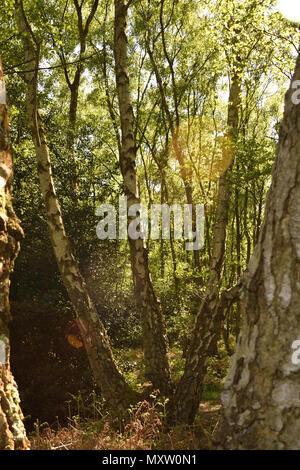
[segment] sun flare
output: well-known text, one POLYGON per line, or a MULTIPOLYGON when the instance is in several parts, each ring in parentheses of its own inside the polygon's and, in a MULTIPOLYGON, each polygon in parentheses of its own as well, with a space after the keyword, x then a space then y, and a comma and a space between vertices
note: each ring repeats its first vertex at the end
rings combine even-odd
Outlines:
POLYGON ((300 4, 299 0, 277 0, 277 5, 278 9, 283 16, 289 20, 296 23, 300 23, 300 4))

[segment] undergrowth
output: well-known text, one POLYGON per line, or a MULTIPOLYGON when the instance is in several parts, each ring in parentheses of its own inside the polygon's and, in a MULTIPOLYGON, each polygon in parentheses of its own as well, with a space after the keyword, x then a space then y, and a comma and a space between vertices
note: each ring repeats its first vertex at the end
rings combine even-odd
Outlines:
MULTIPOLYGON (((94 392, 83 399, 80 392, 76 396, 70 394, 70 399, 65 402, 68 412, 68 420, 67 425, 60 425, 58 421, 50 426, 48 423, 35 422, 35 429, 30 436, 32 449, 37 450, 170 450, 184 450, 211 449, 211 437, 217 423, 220 409, 220 393, 223 381, 229 365, 230 358, 221 341, 218 346, 218 354, 210 358, 207 365, 207 372, 204 382, 203 400, 193 426, 181 425, 166 431, 163 424, 165 420, 167 400, 162 400, 158 391, 153 392, 149 398, 128 409, 127 419, 121 423, 114 421, 105 407, 105 402, 94 392)), ((153 384, 144 383, 141 367, 142 357, 141 349, 119 351, 118 356, 128 383, 140 391, 153 384)), ((179 349, 173 347, 169 356, 173 376, 178 377, 184 360, 179 349)))
POLYGON ((70 419, 68 425, 63 427, 58 424, 53 429, 46 423, 40 424, 36 422, 36 429, 31 435, 31 449, 36 450, 156 450, 180 450, 211 449, 211 436, 218 419, 220 404, 215 401, 202 403, 199 414, 193 426, 176 426, 166 433, 163 428, 163 412, 160 405, 156 402, 151 403, 146 400, 138 404, 136 408, 129 410, 130 417, 121 429, 116 429, 115 423, 111 421, 109 415, 97 420, 80 418, 80 416, 75 416, 70 419))

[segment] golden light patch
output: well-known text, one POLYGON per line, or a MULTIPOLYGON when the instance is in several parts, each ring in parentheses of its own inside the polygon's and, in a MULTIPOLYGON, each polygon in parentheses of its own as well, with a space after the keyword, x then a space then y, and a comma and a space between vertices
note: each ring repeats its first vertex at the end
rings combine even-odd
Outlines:
POLYGON ((231 134, 227 132, 222 122, 215 118, 197 116, 185 121, 178 127, 173 135, 169 151, 169 157, 177 161, 181 171, 184 171, 187 179, 192 179, 197 178, 197 180, 202 182, 217 179, 230 165, 233 158, 233 148, 231 134))
POLYGON ((80 339, 73 335, 69 334, 68 336, 67 334, 67 339, 70 345, 77 349, 83 347, 83 343, 80 339))
POLYGON ((96 335, 93 328, 90 324, 80 318, 76 318, 78 319, 68 322, 65 328, 65 337, 69 344, 78 349, 84 346, 86 347, 93 345, 96 341, 96 335))

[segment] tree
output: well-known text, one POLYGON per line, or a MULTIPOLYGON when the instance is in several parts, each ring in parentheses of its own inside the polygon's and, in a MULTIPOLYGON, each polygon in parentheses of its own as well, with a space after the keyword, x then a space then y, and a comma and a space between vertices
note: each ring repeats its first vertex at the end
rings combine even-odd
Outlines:
MULTIPOLYGON (((134 333, 129 321, 126 327, 131 347, 143 345, 147 378, 169 398, 168 419, 171 424, 177 422, 192 423, 197 412, 208 360, 217 353, 219 340, 222 330, 228 351, 232 332, 238 332, 240 313, 230 305, 240 297, 240 283, 236 285, 258 233, 274 148, 273 126, 280 114, 280 100, 273 97, 279 104, 272 109, 271 101, 260 96, 270 81, 272 88, 280 82, 273 70, 273 42, 262 30, 267 27, 268 9, 261 0, 207 2, 176 0, 161 2, 109 0, 101 7, 97 1, 49 2, 37 1, 42 13, 37 12, 35 1, 25 0, 26 15, 21 1, 17 2, 19 34, 8 46, 8 73, 16 73, 10 83, 12 95, 15 99, 14 128, 20 161, 20 182, 19 206, 27 215, 32 186, 39 199, 39 206, 32 207, 26 223, 29 227, 37 216, 44 227, 49 226, 51 241, 64 286, 74 309, 97 383, 111 407, 123 410, 142 396, 128 386, 113 355, 104 325, 109 333, 113 311, 106 308, 103 296, 110 296, 124 314, 121 323, 126 324, 128 310, 135 320, 134 333), (141 238, 128 242, 96 239, 94 214, 97 204, 108 201, 116 205, 120 193, 125 193, 129 209, 143 201, 149 206, 153 203, 205 203, 206 232, 204 249, 192 255, 185 249, 183 240, 146 241, 141 238), (165 317, 170 330, 170 342, 175 349, 183 347, 186 364, 172 396, 165 317), (222 152, 237 158, 219 173, 212 171, 215 158, 221 158, 222 152), (36 158, 41 190, 34 180, 30 189, 22 186, 30 170, 36 169, 33 154, 36 158), (69 181, 70 169, 74 188, 78 185, 75 214, 69 181), (105 249, 114 260, 107 269, 103 261, 105 249), (90 249, 98 256, 90 273, 90 249), (128 309, 123 308, 120 291, 130 300, 128 309), (46 218, 41 215, 41 192, 46 207, 46 218), (74 179, 72 161, 75 156, 75 135, 77 172, 74 179), (23 131, 25 119, 29 122, 31 137, 23 131), (27 110, 21 108, 25 89, 27 110), (85 53, 91 45, 96 53, 89 56, 85 53), (137 314, 141 315, 142 333, 136 320, 137 314), (210 167, 205 179, 202 166, 210 167), (229 103, 224 93, 229 83, 229 103), (19 64, 13 65, 12 57, 18 57, 19 64), (128 14, 128 7, 139 6, 128 14), (78 86, 85 79, 88 87, 78 86), (90 23, 83 26, 84 16, 90 23)), ((54 297, 64 297, 66 309, 72 310, 57 273, 58 285, 54 297)), ((35 299, 41 298, 33 273, 31 277, 35 299)), ((280 55, 277 65, 283 68, 285 63, 280 55)), ((119 329, 115 327, 111 339, 119 335, 119 329)), ((39 250, 47 245, 46 234, 39 250)), ((119 325, 116 315, 112 325, 119 325)), ((180 373, 175 364, 175 378, 180 373)), ((7 36, 12 31, 7 23, 7 36)))
POLYGON ((10 368, 10 356, 9 323, 11 319, 9 296, 10 276, 14 268, 14 263, 20 248, 20 241, 23 237, 23 231, 13 208, 12 203, 13 159, 11 146, 8 134, 8 115, 5 86, 2 68, 2 62, 0 57, 0 261, 0 357, 0 450, 26 450, 29 446, 26 436, 20 404, 18 389, 10 368))
MULTIPOLYGON (((155 388, 159 389, 164 394, 168 393, 170 386, 170 373, 167 352, 167 342, 165 322, 159 301, 155 294, 148 264, 148 254, 145 241, 142 236, 136 240, 129 238, 131 262, 137 306, 140 311, 143 329, 143 339, 146 371, 146 375, 152 382, 155 388)), ((129 87, 126 28, 128 5, 124 0, 115 0, 115 23, 114 46, 116 77, 119 103, 122 134, 122 142, 120 152, 120 164, 124 182, 128 211, 135 204, 140 204, 140 200, 137 181, 136 164, 136 144, 134 134, 134 119, 129 87)), ((129 222, 135 218, 131 217, 129 222)))
MULTIPOLYGON (((205 369, 208 356, 214 352, 220 333, 224 312, 224 303, 219 294, 221 286, 225 259, 226 240, 231 188, 230 176, 232 165, 220 176, 219 183, 215 223, 213 230, 213 243, 209 277, 203 299, 197 313, 187 354, 184 372, 176 389, 174 399, 170 402, 171 412, 170 416, 171 422, 182 422, 192 424, 198 409, 202 393, 202 386, 205 373, 205 369)), ((227 148, 223 151, 229 152, 229 147, 233 146, 237 136, 238 127, 240 96, 240 81, 238 76, 234 76, 230 90, 228 109, 228 141, 224 144, 227 148)), ((238 298, 239 289, 238 288, 224 294, 231 301, 238 298)))
MULTIPOLYGON (((95 0, 92 4, 89 13, 85 22, 83 16, 83 1, 79 4, 78 0, 73 0, 77 16, 77 27, 80 47, 79 48, 79 57, 74 74, 73 81, 71 78, 68 69, 66 56, 61 35, 62 31, 60 28, 59 33, 59 46, 53 34, 51 34, 54 47, 57 49, 62 65, 66 82, 70 91, 69 122, 67 140, 67 148, 70 153, 70 164, 72 168, 71 181, 71 189, 74 193, 74 199, 77 200, 78 184, 78 178, 76 164, 75 151, 76 129, 79 91, 82 74, 84 68, 83 64, 83 60, 87 47, 87 39, 90 27, 98 8, 99 0, 95 0)), ((66 6, 65 6, 62 17, 62 21, 65 21, 66 6)))
POLYGON ((199 406, 206 369, 207 360, 215 351, 228 306, 238 301, 241 294, 241 284, 239 278, 236 285, 221 293, 226 255, 226 248, 228 224, 232 194, 232 175, 234 167, 238 167, 238 145, 239 133, 243 133, 240 120, 242 97, 242 86, 247 63, 251 58, 256 42, 261 39, 260 34, 241 40, 240 35, 243 29, 243 34, 251 31, 257 14, 263 6, 259 0, 249 0, 245 6, 244 2, 233 4, 225 0, 225 7, 229 7, 225 17, 222 17, 222 36, 224 40, 226 58, 228 65, 230 85, 227 112, 227 124, 226 139, 224 145, 224 162, 226 158, 226 153, 230 153, 231 163, 219 178, 215 220, 213 227, 212 253, 209 268, 209 275, 206 286, 196 317, 195 322, 187 352, 187 357, 183 374, 178 384, 173 398, 170 402, 170 409, 174 411, 170 413, 171 422, 187 422, 192 424, 199 406))
POLYGON ((299 129, 300 113, 299 101, 295 90, 300 80, 300 54, 290 87, 286 94, 284 117, 280 127, 279 140, 276 158, 272 174, 272 184, 268 194, 263 225, 256 248, 249 262, 243 285, 244 298, 241 306, 243 321, 235 353, 232 359, 222 395, 223 409, 220 425, 216 435, 216 442, 222 447, 228 449, 300 449, 299 433, 300 429, 299 372, 299 316, 300 294, 299 274, 300 220, 299 202, 300 198, 300 133, 299 129))
POLYGON ((27 118, 33 141, 35 147, 40 185, 45 204, 47 220, 52 244, 54 252, 64 285, 75 310, 79 329, 86 349, 88 358, 97 383, 105 398, 113 409, 122 414, 126 409, 128 405, 137 399, 137 395, 127 384, 116 363, 111 350, 107 333, 90 296, 85 282, 80 272, 78 264, 73 254, 65 229, 58 197, 55 190, 51 167, 50 154, 42 121, 37 108, 38 96, 37 91, 40 45, 31 28, 24 10, 22 1, 16 1, 16 11, 17 23, 24 48, 25 68, 24 78, 27 86, 26 91, 27 118))

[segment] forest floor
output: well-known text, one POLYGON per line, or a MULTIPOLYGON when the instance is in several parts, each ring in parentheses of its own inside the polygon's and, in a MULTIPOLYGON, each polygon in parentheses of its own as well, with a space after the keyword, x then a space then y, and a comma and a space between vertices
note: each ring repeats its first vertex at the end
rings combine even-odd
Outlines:
MULTIPOLYGON (((34 431, 29 434, 32 450, 183 450, 212 449, 211 438, 218 421, 221 405, 220 396, 223 380, 227 370, 230 358, 222 342, 220 342, 217 355, 209 359, 204 384, 203 397, 193 426, 181 425, 166 431, 163 424, 165 420, 166 401, 160 398, 159 391, 152 392, 150 401, 143 401, 128 410, 126 421, 121 423, 114 421, 109 413, 105 411, 105 402, 94 392, 89 396, 82 396, 80 392, 69 401, 67 415, 62 424, 58 420, 53 424, 37 420, 34 424, 34 431)), ((116 351, 120 366, 125 372, 127 382, 135 389, 142 391, 151 384, 143 383, 142 350, 133 348, 116 351)), ((183 369, 184 361, 181 350, 173 346, 169 354, 172 376, 178 379, 183 369)))
POLYGON ((211 398, 201 402, 194 426, 179 426, 172 428, 168 433, 163 430, 161 413, 157 411, 157 406, 144 402, 136 409, 122 431, 116 429, 107 418, 99 421, 78 419, 71 420, 67 426, 54 429, 48 427, 41 430, 38 426, 31 436, 31 450, 38 450, 198 450, 208 450, 212 448, 211 437, 218 421, 221 406, 219 398, 211 398))

